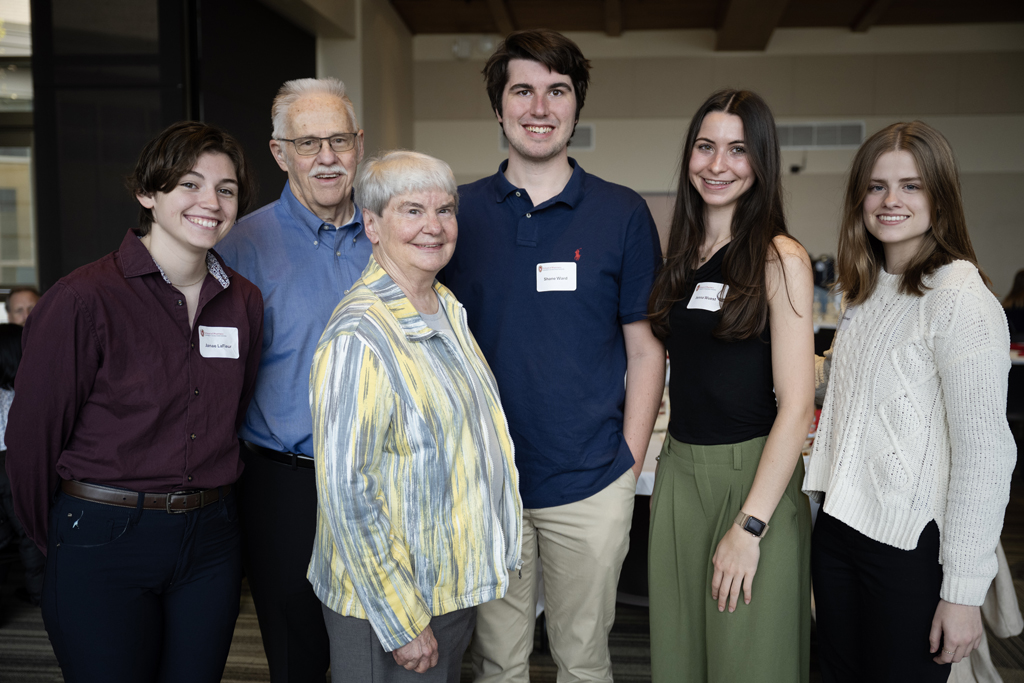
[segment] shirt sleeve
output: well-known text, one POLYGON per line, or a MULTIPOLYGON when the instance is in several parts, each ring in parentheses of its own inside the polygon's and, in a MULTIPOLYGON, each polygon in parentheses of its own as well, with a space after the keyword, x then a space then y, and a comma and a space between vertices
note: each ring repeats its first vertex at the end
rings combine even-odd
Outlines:
POLYGON ((662 254, 656 226, 646 202, 641 199, 630 217, 625 236, 619 292, 619 322, 624 325, 647 318, 648 302, 655 275, 662 265, 662 254))
POLYGON ((395 439, 391 426, 395 407, 393 390, 380 358, 354 335, 339 335, 315 353, 311 377, 311 398, 319 512, 326 517, 338 552, 368 618, 385 651, 392 651, 411 641, 429 625, 431 614, 416 585, 410 552, 400 528, 391 524, 391 514, 382 481, 393 474, 394 459, 385 450, 387 439, 395 439))
POLYGON ((28 537, 46 554, 50 506, 60 480, 57 471, 57 464, 74 428, 79 412, 90 394, 101 360, 101 351, 91 315, 77 294, 64 284, 58 283, 41 299, 28 320, 23 335, 23 356, 15 381, 15 398, 11 408, 6 439, 8 448, 7 465, 16 511, 28 537))
POLYGON ((934 351, 946 416, 951 452, 950 476, 942 529, 941 556, 943 567, 942 599, 955 604, 981 605, 997 571, 996 546, 999 540, 1016 454, 1016 447, 1006 419, 1006 404, 1009 363, 1008 335, 1005 319, 997 302, 987 291, 976 291, 969 282, 965 290, 929 293, 952 310, 942 321, 943 329, 935 335, 934 351))
POLYGON ((249 405, 254 394, 257 374, 261 357, 263 342, 263 318, 264 312, 262 295, 254 285, 252 295, 248 297, 246 302, 250 333, 249 346, 245 366, 242 390, 240 398, 235 427, 237 432, 244 424, 249 405))

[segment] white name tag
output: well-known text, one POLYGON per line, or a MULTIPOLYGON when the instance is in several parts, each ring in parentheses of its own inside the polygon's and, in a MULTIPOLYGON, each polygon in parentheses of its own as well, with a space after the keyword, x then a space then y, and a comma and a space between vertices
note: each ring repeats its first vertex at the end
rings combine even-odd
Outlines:
POLYGON ((728 285, 721 283, 708 282, 697 284, 693 294, 687 306, 688 309, 701 309, 711 311, 717 311, 721 310, 721 303, 728 291, 728 285))
POLYGON ((845 330, 848 326, 852 320, 856 313, 857 306, 848 306, 844 312, 841 320, 839 324, 839 330, 845 330))
POLYGON ((236 327, 217 327, 199 326, 200 353, 202 357, 213 358, 226 358, 239 359, 238 331, 236 327))
POLYGON ((538 264, 536 272, 536 284, 538 292, 555 291, 575 291, 577 284, 577 264, 573 262, 552 262, 538 264))

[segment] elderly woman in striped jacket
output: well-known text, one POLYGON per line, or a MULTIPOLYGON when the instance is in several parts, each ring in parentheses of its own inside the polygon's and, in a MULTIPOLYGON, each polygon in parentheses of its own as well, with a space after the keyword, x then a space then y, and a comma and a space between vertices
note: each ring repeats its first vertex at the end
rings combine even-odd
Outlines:
POLYGON ((308 576, 322 602, 331 643, 332 681, 390 681, 410 670, 424 674, 422 681, 458 681, 462 657, 473 631, 475 605, 504 596, 510 573, 520 566, 522 508, 511 440, 493 375, 468 328, 462 304, 434 278, 454 252, 457 235, 457 187, 450 168, 440 160, 415 152, 395 151, 364 162, 355 181, 356 202, 362 209, 374 253, 361 277, 337 307, 319 343, 311 370, 310 389, 319 505, 318 530, 308 576))

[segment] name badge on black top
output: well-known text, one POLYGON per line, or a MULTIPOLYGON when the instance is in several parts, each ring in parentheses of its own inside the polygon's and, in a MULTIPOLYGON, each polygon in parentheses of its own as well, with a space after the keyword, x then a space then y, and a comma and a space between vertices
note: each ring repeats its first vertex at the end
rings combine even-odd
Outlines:
POLYGON ((727 294, 729 286, 723 283, 707 282, 703 282, 697 284, 690 300, 687 305, 687 309, 701 309, 711 311, 717 311, 721 310, 721 303, 727 294))
POLYGON ((200 353, 202 357, 213 358, 224 358, 239 359, 238 331, 237 327, 219 327, 199 326, 200 353))

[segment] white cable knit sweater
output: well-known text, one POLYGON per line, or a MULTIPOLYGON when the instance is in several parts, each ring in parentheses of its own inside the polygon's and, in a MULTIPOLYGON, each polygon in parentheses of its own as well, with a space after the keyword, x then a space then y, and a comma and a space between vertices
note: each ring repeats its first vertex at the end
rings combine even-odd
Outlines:
POLYGON ((802 488, 820 503, 824 496, 826 512, 874 540, 903 549, 914 549, 924 527, 934 518, 939 526, 943 582, 939 596, 952 604, 981 605, 997 568, 996 551, 1017 450, 1006 419, 1007 378, 1010 365, 1008 325, 998 301, 985 287, 975 266, 957 260, 924 279, 930 288, 922 298, 898 293, 899 276, 881 272, 875 291, 836 334, 831 359, 819 366, 818 383, 828 382, 814 448, 802 488))

